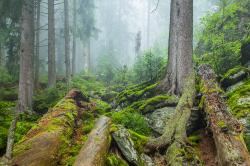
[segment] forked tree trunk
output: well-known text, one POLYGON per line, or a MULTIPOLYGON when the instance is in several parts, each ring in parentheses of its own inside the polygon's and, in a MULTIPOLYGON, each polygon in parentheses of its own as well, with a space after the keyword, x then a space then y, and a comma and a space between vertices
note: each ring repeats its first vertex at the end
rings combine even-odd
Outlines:
POLYGON ((110 137, 109 130, 111 123, 111 119, 104 116, 102 116, 97 122, 94 129, 91 132, 88 137, 88 139, 84 146, 82 148, 74 164, 74 166, 104 166, 105 164, 105 158, 107 154, 108 148, 109 150, 110 141, 110 137))
POLYGON ((243 136, 242 125, 229 113, 225 102, 221 96, 221 90, 216 80, 216 75, 210 66, 206 65, 199 66, 199 74, 201 78, 201 85, 200 85, 203 96, 202 100, 207 122, 211 131, 212 132, 217 151, 217 157, 219 165, 224 166, 245 166, 250 165, 250 157, 244 141, 243 136))
POLYGON ((68 86, 69 86, 69 84, 71 77, 70 60, 70 38, 69 34, 70 36, 69 27, 69 7, 68 0, 64 0, 64 18, 65 20, 64 25, 64 29, 65 45, 65 58, 66 74, 66 78, 68 86))
POLYGON ((56 83, 56 73, 55 50, 55 19, 54 4, 54 0, 48 0, 48 87, 54 87, 56 83))
POLYGON ((159 86, 159 88, 165 91, 170 93, 179 95, 183 92, 183 88, 186 77, 191 73, 192 67, 193 40, 193 0, 171 0, 170 26, 169 37, 169 53, 168 60, 167 73, 165 78, 159 86))

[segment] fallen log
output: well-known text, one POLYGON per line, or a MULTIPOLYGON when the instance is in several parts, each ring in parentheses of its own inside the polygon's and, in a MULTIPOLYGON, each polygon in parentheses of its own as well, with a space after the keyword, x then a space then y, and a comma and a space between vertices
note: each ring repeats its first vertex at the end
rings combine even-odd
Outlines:
POLYGON ((221 94, 222 90, 220 89, 219 85, 216 81, 216 75, 210 66, 206 65, 201 65, 199 69, 198 73, 201 79, 200 88, 201 86, 201 93, 203 94, 202 101, 204 111, 206 116, 207 124, 213 134, 213 138, 216 146, 218 164, 222 166, 246 166, 250 165, 250 158, 245 143, 243 139, 243 129, 241 124, 230 114, 224 101, 221 94))
POLYGON ((71 90, 66 97, 59 102, 57 104, 50 112, 43 116, 36 126, 35 126, 25 135, 21 141, 14 146, 13 157, 10 165, 27 166, 56 166, 58 161, 60 160, 60 148, 67 146, 67 142, 64 140, 68 140, 71 138, 75 124, 77 115, 79 109, 78 105, 82 102, 87 102, 85 97, 80 91, 76 90, 71 90))
POLYGON ((194 74, 191 74, 186 80, 186 82, 184 86, 184 91, 180 99, 176 108, 175 113, 171 119, 169 119, 169 124, 166 128, 164 134, 158 138, 152 139, 146 144, 145 151, 147 153, 151 153, 155 151, 160 150, 159 151, 167 149, 166 155, 166 159, 168 163, 168 165, 183 165, 184 162, 185 164, 185 154, 183 153, 187 147, 186 144, 187 137, 186 134, 186 127, 191 114, 191 109, 193 106, 194 99, 195 95, 195 81, 194 74))
POLYGON ((111 119, 107 117, 103 116, 96 122, 95 127, 91 132, 88 137, 87 141, 82 148, 74 164, 74 166, 104 166, 105 162, 105 158, 107 154, 110 144, 111 139, 110 136, 109 131, 111 123, 111 119))

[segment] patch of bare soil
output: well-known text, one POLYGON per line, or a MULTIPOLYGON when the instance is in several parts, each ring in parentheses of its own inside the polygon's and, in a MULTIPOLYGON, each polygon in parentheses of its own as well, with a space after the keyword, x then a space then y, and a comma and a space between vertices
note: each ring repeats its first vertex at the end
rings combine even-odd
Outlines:
POLYGON ((201 139, 198 145, 198 147, 200 151, 201 159, 204 163, 205 166, 218 166, 218 164, 216 160, 216 148, 212 136, 207 133, 209 132, 203 131, 201 133, 201 139))

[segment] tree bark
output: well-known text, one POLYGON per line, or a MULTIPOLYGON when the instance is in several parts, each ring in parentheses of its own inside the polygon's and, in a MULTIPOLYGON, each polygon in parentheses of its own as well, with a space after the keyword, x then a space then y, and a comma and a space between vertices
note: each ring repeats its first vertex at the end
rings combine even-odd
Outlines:
POLYGON ((150 47, 150 34, 151 20, 151 10, 150 12, 151 8, 151 0, 148 0, 147 13, 147 49, 151 48, 150 47))
POLYGON ((34 42, 34 25, 33 10, 34 4, 33 6, 34 1, 32 0, 24 0, 23 3, 22 11, 21 24, 21 35, 20 64, 20 68, 19 89, 19 95, 18 100, 20 107, 18 111, 23 112, 28 109, 32 109, 33 84, 33 69, 32 60, 34 52, 34 46, 33 48, 34 42))
POLYGON ((75 75, 76 71, 76 33, 77 29, 75 28, 77 28, 77 24, 76 22, 77 18, 76 11, 76 0, 73 0, 73 44, 72 48, 73 46, 72 53, 72 75, 75 75))
POLYGON ((33 86, 33 68, 32 64, 33 60, 32 59, 34 52, 34 1, 32 0, 24 0, 22 6, 21 27, 21 33, 20 66, 19 91, 18 102, 17 107, 15 111, 15 115, 10 127, 8 136, 6 152, 6 158, 10 159, 12 156, 12 152, 13 148, 15 131, 17 122, 18 121, 19 113, 22 112, 27 111, 32 109, 33 86))
POLYGON ((79 119, 78 115, 78 111, 84 110, 83 106, 79 103, 84 102, 88 102, 84 96, 80 91, 76 90, 71 90, 65 98, 60 101, 51 111, 43 116, 36 126, 29 131, 23 138, 21 142, 17 143, 14 147, 13 159, 11 161, 11 165, 28 166, 57 166, 60 159, 61 150, 66 150, 60 148, 70 146, 66 143, 71 141, 74 132, 73 131, 79 119))
POLYGON ((91 61, 90 44, 90 39, 85 40, 87 41, 83 41, 83 47, 84 61, 84 71, 89 72, 90 72, 91 68, 91 63, 90 65, 91 61))
POLYGON ((250 165, 250 157, 243 138, 242 139, 243 133, 243 128, 241 124, 231 115, 221 95, 222 91, 216 81, 217 76, 209 65, 203 65, 199 67, 199 74, 201 78, 201 85, 200 85, 203 96, 202 100, 203 106, 204 111, 206 115, 206 119, 213 136, 217 151, 217 158, 220 166, 226 166, 236 166, 234 165, 241 166, 250 165))
POLYGON ((108 118, 104 116, 102 116, 97 122, 94 129, 91 132, 88 137, 88 139, 84 146, 82 148, 74 164, 74 166, 104 166, 105 162, 105 158, 110 145, 110 137, 109 130, 111 122, 110 118, 108 118))
POLYGON ((169 52, 167 69, 167 73, 165 78, 159 86, 159 88, 169 93, 174 94, 180 95, 183 91, 184 81, 190 73, 192 69, 192 64, 193 42, 193 0, 171 0, 170 26, 169 37, 169 52))
POLYGON ((3 45, 0 41, 0 67, 4 66, 4 57, 5 59, 4 55, 5 57, 4 53, 4 50, 3 45))
POLYGON ((68 0, 64 0, 64 20, 65 18, 64 27, 65 25, 64 29, 65 45, 65 58, 66 74, 66 78, 68 86, 69 86, 69 84, 71 77, 70 60, 70 44, 69 27, 69 7, 68 0))
POLYGON ((54 0, 48 0, 48 87, 52 88, 53 87, 55 86, 56 82, 56 70, 55 53, 55 19, 54 4, 54 0))
POLYGON ((36 90, 39 86, 40 67, 40 46, 39 48, 40 42, 40 6, 41 0, 37 0, 36 3, 37 1, 36 14, 36 24, 35 39, 36 37, 35 53, 34 61, 35 66, 34 71, 35 69, 34 76, 34 86, 36 90))

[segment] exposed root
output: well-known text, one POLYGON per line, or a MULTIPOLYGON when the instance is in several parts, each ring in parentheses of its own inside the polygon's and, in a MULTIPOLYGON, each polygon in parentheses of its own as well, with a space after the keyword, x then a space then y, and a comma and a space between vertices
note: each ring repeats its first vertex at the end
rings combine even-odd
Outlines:
POLYGON ((167 146, 170 145, 167 151, 166 158, 172 161, 169 161, 170 165, 175 165, 183 162, 183 156, 178 153, 184 147, 183 144, 185 145, 186 139, 186 125, 188 121, 191 114, 191 109, 193 106, 193 102, 195 94, 195 83, 194 74, 190 74, 192 75, 187 79, 183 93, 176 108, 176 111, 170 123, 168 123, 172 125, 166 128, 164 134, 160 137, 155 139, 151 139, 146 145, 145 150, 147 153, 151 153, 157 151, 157 150, 166 149, 167 146))

